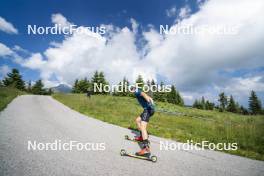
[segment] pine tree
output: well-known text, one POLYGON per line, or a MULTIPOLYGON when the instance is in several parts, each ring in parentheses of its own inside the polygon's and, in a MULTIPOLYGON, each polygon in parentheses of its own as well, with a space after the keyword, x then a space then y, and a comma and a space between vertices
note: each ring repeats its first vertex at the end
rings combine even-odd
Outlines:
POLYGON ((77 89, 80 94, 81 93, 87 93, 90 86, 90 82, 86 79, 88 78, 85 78, 83 79, 79 81, 78 80, 77 89))
POLYGON ((10 86, 16 88, 20 90, 25 90, 25 83, 22 78, 23 77, 19 74, 19 70, 17 69, 12 69, 12 72, 7 74, 8 75, 4 78, 3 83, 6 86, 10 86))
POLYGON ((36 82, 32 87, 32 93, 35 94, 44 95, 45 94, 45 90, 43 89, 44 85, 43 86, 42 80, 40 80, 36 81, 36 82))
POLYGON ((177 104, 181 106, 184 106, 184 101, 179 92, 179 91, 176 90, 176 95, 178 103, 177 104))
POLYGON ((126 78, 125 76, 122 81, 119 82, 118 87, 119 85, 118 89, 115 89, 113 93, 114 96, 129 96, 129 91, 128 86, 129 88, 129 82, 126 78))
POLYGON ((73 86, 72 91, 72 93, 80 93, 78 89, 78 83, 79 81, 80 80, 76 79, 73 86))
POLYGON ((172 91, 167 94, 167 101, 170 103, 174 104, 178 104, 179 102, 178 103, 178 98, 176 94, 177 94, 176 91, 175 86, 172 85, 171 90, 172 91))
POLYGON ((49 88, 47 94, 49 95, 53 94, 53 92, 51 88, 49 88))
POLYGON ((128 91, 129 83, 129 82, 126 78, 125 76, 123 79, 122 85, 123 83, 122 92, 122 96, 128 96, 129 94, 129 89, 128 91))
POLYGON ((137 83, 138 87, 142 89, 144 85, 144 81, 142 76, 140 75, 139 74, 136 80, 136 85, 137 83))
MULTIPOLYGON (((95 84, 97 84, 100 88, 100 85, 102 85, 102 89, 105 85, 109 85, 109 84, 106 80, 103 72, 100 72, 96 71, 93 76, 92 79, 91 84, 92 82, 92 89, 93 89, 95 84)), ((106 94, 109 92, 105 92, 103 89, 102 92, 98 92, 98 90, 94 90, 92 91, 96 94, 106 94)))
POLYGON ((199 103, 197 99, 196 98, 192 106, 194 108, 198 108, 199 107, 199 103))
MULTIPOLYGON (((166 98, 166 94, 167 93, 163 92, 160 91, 158 89, 154 95, 153 94, 154 100, 158 101, 165 102, 167 97, 166 98)), ((164 84, 162 81, 160 84, 160 86, 161 88, 164 84)))
POLYGON ((205 100, 205 99, 203 96, 201 100, 197 100, 197 99, 195 100, 192 107, 194 108, 206 110, 213 110, 215 106, 213 102, 212 104, 209 100, 205 100))
POLYGON ((250 113, 255 115, 257 114, 261 114, 262 109, 261 102, 258 98, 255 92, 255 90, 254 92, 252 89, 251 94, 249 98, 249 107, 250 113))
POLYGON ((202 109, 206 109, 205 106, 205 100, 203 96, 202 97, 201 103, 202 109))
POLYGON ((223 92, 219 94, 219 99, 218 100, 220 104, 219 107, 219 111, 221 112, 225 111, 227 103, 229 103, 227 101, 227 97, 226 97, 224 92, 223 92))
POLYGON ((206 110, 213 110, 215 105, 213 104, 215 103, 213 103, 208 100, 206 100, 204 108, 206 110))
POLYGON ((99 77, 99 72, 96 70, 93 76, 91 81, 93 82, 91 83, 99 83, 100 78, 99 77))
POLYGON ((247 109, 242 106, 240 106, 240 113, 244 115, 248 115, 249 113, 247 109))
POLYGON ((237 112, 237 109, 235 101, 232 95, 231 95, 229 100, 228 103, 227 107, 227 111, 235 113, 237 112))
POLYGON ((31 83, 32 85, 31 81, 31 79, 28 83, 27 88, 27 92, 31 93, 32 91, 32 87, 31 83))
POLYGON ((151 80, 151 85, 153 85, 153 86, 157 84, 155 83, 154 79, 151 80))
POLYGON ((202 109, 203 109, 203 105, 202 105, 201 101, 196 99, 194 102, 193 107, 193 108, 202 109))
POLYGON ((108 84, 106 80, 103 72, 100 72, 99 75, 99 83, 103 83, 101 84, 106 85, 108 84))
POLYGON ((207 106, 207 110, 214 110, 215 104, 211 102, 207 101, 208 102, 207 106))
POLYGON ((154 100, 157 100, 158 93, 157 90, 157 86, 159 86, 155 83, 154 79, 152 79, 150 84, 152 88, 152 96, 154 100))
POLYGON ((150 80, 146 80, 148 81, 146 82, 148 87, 148 91, 147 94, 151 97, 153 97, 153 92, 151 90, 151 81, 150 80))

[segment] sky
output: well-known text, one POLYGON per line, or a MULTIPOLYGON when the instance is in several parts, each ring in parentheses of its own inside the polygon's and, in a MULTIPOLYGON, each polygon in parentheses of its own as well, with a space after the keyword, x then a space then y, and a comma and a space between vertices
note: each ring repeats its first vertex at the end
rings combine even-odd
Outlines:
POLYGON ((143 1, 137 0, 130 1, 126 0, 101 0, 96 1, 84 0, 48 0, 44 1, 1 0, 0 5, 0 80, 13 68, 18 68, 26 81, 42 79, 46 87, 52 87, 62 83, 72 85, 76 78, 90 78, 96 70, 103 71, 108 81, 112 84, 116 84, 125 76, 132 83, 140 73, 145 80, 152 79, 158 82, 162 81, 168 84, 174 84, 184 98, 186 104, 191 104, 194 100, 203 96, 213 102, 217 102, 218 94, 223 91, 228 95, 232 94, 237 101, 247 107, 248 97, 251 90, 255 90, 264 104, 264 19, 264 0, 162 0, 147 0, 143 1), (66 26, 75 25, 87 33, 57 34, 28 34, 28 25, 40 27, 52 27, 56 25, 66 26), (161 25, 173 29, 189 26, 193 29, 204 28, 203 32, 193 33, 180 32, 167 34, 160 32, 161 25), (105 34, 90 30, 84 27, 105 27, 105 34))

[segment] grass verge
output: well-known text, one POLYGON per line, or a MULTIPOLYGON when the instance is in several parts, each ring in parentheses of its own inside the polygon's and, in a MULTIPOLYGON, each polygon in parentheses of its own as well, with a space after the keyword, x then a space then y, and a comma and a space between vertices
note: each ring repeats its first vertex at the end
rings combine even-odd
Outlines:
POLYGON ((26 94, 25 93, 14 88, 4 87, 0 87, 0 111, 1 111, 15 98, 20 95, 26 94))

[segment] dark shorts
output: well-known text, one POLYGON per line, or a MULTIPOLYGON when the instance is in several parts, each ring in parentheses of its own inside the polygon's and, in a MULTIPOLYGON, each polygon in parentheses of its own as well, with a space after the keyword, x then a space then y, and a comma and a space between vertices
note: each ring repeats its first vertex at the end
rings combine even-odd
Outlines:
POLYGON ((155 110, 154 112, 154 109, 150 108, 151 109, 144 109, 144 110, 141 114, 140 116, 142 121, 149 122, 150 117, 154 114, 155 110))

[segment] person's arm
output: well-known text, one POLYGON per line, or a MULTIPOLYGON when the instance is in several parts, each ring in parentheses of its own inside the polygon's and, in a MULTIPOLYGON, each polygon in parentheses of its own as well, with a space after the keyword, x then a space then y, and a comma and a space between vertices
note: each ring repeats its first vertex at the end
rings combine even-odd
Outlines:
POLYGON ((152 104, 153 104, 153 99, 145 93, 143 92, 141 92, 141 96, 148 102, 152 104))

